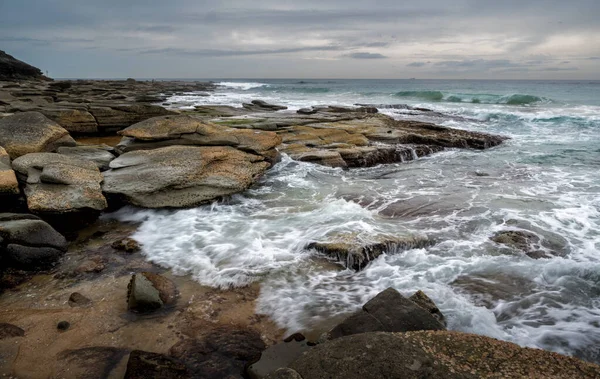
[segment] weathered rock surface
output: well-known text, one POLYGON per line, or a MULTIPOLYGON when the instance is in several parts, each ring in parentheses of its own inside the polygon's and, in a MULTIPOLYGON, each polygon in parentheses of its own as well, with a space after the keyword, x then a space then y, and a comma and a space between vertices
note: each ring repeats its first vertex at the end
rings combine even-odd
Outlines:
POLYGON ((115 368, 127 354, 129 350, 121 348, 106 346, 93 346, 83 348, 66 350, 58 354, 57 358, 62 364, 58 366, 60 368, 53 374, 57 377, 64 378, 89 379, 101 379, 111 377, 111 373, 115 368))
POLYGON ((131 126, 118 133, 126 137, 117 147, 118 151, 125 152, 143 149, 150 149, 167 146, 176 145, 217 146, 230 146, 242 151, 263 156, 272 162, 276 159, 277 153, 274 148, 281 143, 281 139, 276 134, 271 132, 237 129, 216 125, 185 115, 167 116, 152 118, 131 126))
POLYGON ((130 354, 127 366, 127 370, 124 377, 126 379, 147 379, 151 378, 170 379, 182 379, 191 377, 186 368, 182 363, 166 355, 138 350, 134 350, 130 354))
POLYGON ((243 377, 244 366, 258 356, 266 347, 259 333, 250 329, 240 329, 233 327, 221 327, 205 335, 202 340, 190 339, 185 339, 173 346, 170 350, 170 355, 184 363, 192 374, 191 378, 206 379, 237 379, 243 377))
POLYGON ((21 337, 25 335, 25 334, 24 330, 14 325, 7 323, 0 323, 0 340, 16 337, 21 337))
POLYGON ((252 100, 251 103, 245 103, 243 104, 243 108, 253 111, 257 112, 274 111, 284 110, 288 108, 287 107, 278 105, 270 104, 264 101, 260 100, 252 100))
POLYGON ((70 307, 88 307, 92 305, 92 301, 88 298, 78 292, 73 292, 70 296, 68 300, 68 303, 70 307))
POLYGON ((168 279, 158 274, 147 272, 133 275, 128 285, 128 309, 135 312, 140 313, 152 312, 164 306, 173 304, 177 297, 177 290, 175 284, 168 279))
POLYGON ((2 213, 0 216, 0 263, 5 267, 15 267, 28 270, 44 269, 53 266, 67 249, 67 242, 64 237, 55 230, 48 224, 37 217, 32 215, 24 214, 2 213))
POLYGON ((5 149, 0 146, 0 211, 10 210, 10 203, 14 203, 16 198, 20 192, 18 182, 15 173, 12 169, 10 157, 9 156, 5 149))
POLYGON ((0 51, 0 80, 34 79, 39 79, 43 78, 41 70, 24 62, 17 59, 1 50, 0 51))
POLYGON ((388 288, 363 305, 362 309, 350 316, 331 330, 328 334, 328 339, 334 339, 349 335, 361 333, 377 331, 394 332, 401 332, 421 330, 442 330, 446 328, 430 311, 423 308, 414 302, 402 296, 399 292, 392 288, 388 288))
POLYGON ((358 271, 362 269, 373 260, 385 253, 392 254, 415 248, 422 248, 431 245, 432 241, 428 238, 419 236, 403 237, 387 236, 389 235, 363 236, 352 233, 348 233, 333 236, 328 240, 321 242, 313 242, 307 245, 305 249, 313 249, 334 259, 341 263, 346 267, 358 271))
POLYGON ((600 366, 569 357, 546 351, 520 347, 515 344, 497 340, 487 337, 448 331, 419 331, 403 333, 385 333, 379 332, 359 334, 336 339, 317 346, 305 353, 289 366, 303 378, 318 379, 337 379, 422 378, 590 378, 600 376, 600 366))
POLYGON ((423 292, 423 291, 419 290, 413 294, 409 299, 410 300, 422 308, 428 311, 445 327, 448 325, 444 316, 435 303, 423 292))
POLYGON ((287 338, 284 342, 273 345, 264 350, 261 355, 259 360, 248 366, 245 371, 247 376, 251 379, 262 379, 275 372, 279 368, 288 366, 303 353, 311 348, 315 345, 309 342, 301 335, 295 335, 302 338, 287 338))
POLYGON ((109 163, 117 157, 112 153, 113 149, 109 146, 105 145, 99 145, 97 146, 87 146, 65 147, 59 147, 56 151, 60 154, 93 162, 95 163, 100 171, 105 171, 109 169, 109 163))
POLYGON ((110 163, 111 170, 105 172, 103 189, 109 198, 147 208, 176 208, 189 207, 245 190, 261 175, 265 172, 270 165, 264 157, 243 152, 232 147, 205 147, 171 146, 147 151, 135 151, 124 154, 110 163))
POLYGON ((29 153, 44 152, 53 152, 62 146, 76 146, 75 142, 70 136, 66 130, 59 125, 38 112, 24 112, 0 119, 0 146, 4 147, 12 160, 29 153))
POLYGON ((30 211, 47 218, 62 217, 81 218, 79 227, 85 226, 84 217, 87 221, 95 219, 108 205, 100 187, 103 178, 95 163, 90 161, 55 153, 32 153, 17 158, 13 163, 13 167, 17 173, 19 179, 24 185, 24 192, 27 199, 27 204, 30 211))

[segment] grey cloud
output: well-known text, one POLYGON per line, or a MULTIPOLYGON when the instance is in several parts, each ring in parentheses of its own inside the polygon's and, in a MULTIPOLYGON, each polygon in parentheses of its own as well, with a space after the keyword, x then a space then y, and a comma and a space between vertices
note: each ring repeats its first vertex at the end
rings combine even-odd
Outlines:
POLYGON ((356 52, 354 53, 344 54, 343 57, 346 57, 354 59, 384 59, 389 58, 386 56, 378 53, 360 52, 356 52))
POLYGON ((324 51, 337 51, 345 49, 340 46, 311 46, 309 47, 286 48, 276 49, 246 50, 232 50, 210 49, 187 49, 173 48, 155 49, 136 51, 141 54, 163 54, 188 56, 211 57, 251 56, 252 55, 262 55, 285 54, 301 52, 324 51))
POLYGON ((423 67, 427 65, 427 62, 412 62, 406 65, 409 67, 423 67))

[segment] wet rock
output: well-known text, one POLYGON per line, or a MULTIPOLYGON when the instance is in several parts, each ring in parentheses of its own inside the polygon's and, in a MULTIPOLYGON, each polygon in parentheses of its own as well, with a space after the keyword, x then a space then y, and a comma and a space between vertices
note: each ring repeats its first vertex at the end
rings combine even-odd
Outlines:
POLYGON ((289 366, 304 378, 318 379, 425 378, 472 378, 491 377, 514 378, 535 377, 572 378, 595 377, 600 375, 600 366, 550 352, 536 349, 522 348, 515 344, 497 340, 487 337, 448 331, 420 331, 404 333, 384 333, 378 332, 353 335, 326 342, 311 349, 289 366))
POLYGON ((0 340, 16 337, 21 337, 25 335, 25 334, 24 330, 12 324, 6 323, 0 323, 0 340))
POLYGON ((32 153, 17 158, 13 163, 13 167, 18 174, 18 178, 22 181, 25 186, 24 190, 29 210, 34 213, 45 217, 55 225, 74 227, 84 227, 86 223, 94 220, 107 205, 100 186, 103 178, 95 163, 89 161, 54 153, 32 153), (65 222, 66 218, 71 218, 70 222, 65 222))
POLYGON ((58 354, 57 358, 61 363, 54 375, 61 378, 101 379, 111 377, 111 373, 117 366, 128 352, 126 349, 104 346, 94 346, 78 349, 70 350, 66 350, 58 354))
POLYGON ((214 146, 230 146, 242 151, 263 156, 274 162, 276 157, 275 147, 281 143, 280 137, 271 132, 234 129, 205 122, 196 118, 184 115, 177 116, 166 116, 152 118, 131 126, 120 132, 126 138, 116 147, 120 151, 125 152, 142 149, 150 149, 160 147, 176 145, 214 146))
POLYGON ((175 284, 168 279, 155 273, 145 272, 133 275, 128 285, 128 309, 133 312, 142 313, 151 312, 163 307, 174 303, 177 297, 177 290, 175 284))
POLYGON ((431 313, 414 302, 406 298, 393 288, 388 288, 363 305, 362 309, 350 316, 331 330, 328 334, 328 339, 334 339, 349 335, 376 331, 395 332, 402 332, 420 330, 444 330, 445 326, 431 313))
POLYGON ((502 273, 482 273, 467 275, 462 275, 457 278, 450 284, 454 287, 468 294, 476 305, 485 307, 492 308, 496 305, 498 301, 509 302, 525 298, 535 291, 535 285, 531 280, 501 272, 502 273))
POLYGON ((70 323, 66 321, 62 321, 57 324, 57 329, 60 331, 65 331, 69 329, 70 327, 70 323))
POLYGON ((0 119, 0 146, 4 147, 12 160, 29 153, 46 152, 52 152, 62 146, 75 146, 76 144, 65 129, 39 112, 24 112, 5 117, 0 119))
POLYGON ((45 269, 52 266, 57 262, 67 249, 67 242, 64 237, 55 230, 47 223, 32 215, 7 213, 2 213, 0 216, 0 259, 5 265, 29 270, 45 269))
POLYGON ((100 273, 106 268, 105 261, 102 257, 96 256, 98 257, 92 257, 82 262, 75 270, 75 274, 90 273, 100 273))
POLYGON ((267 103, 267 102, 260 100, 252 100, 250 104, 246 103, 242 104, 243 108, 253 111, 260 112, 269 111, 273 111, 284 110, 288 108, 285 106, 281 106, 267 103))
POLYGON ((425 237, 416 236, 406 237, 398 237, 385 235, 367 236, 363 236, 352 233, 347 233, 334 236, 328 240, 321 242, 314 242, 307 245, 305 249, 313 249, 334 259, 341 263, 346 267, 358 271, 362 269, 373 260, 385 253, 392 254, 415 248, 422 248, 431 245, 432 241, 425 237))
POLYGON ((410 300, 422 308, 428 311, 446 328, 447 324, 445 317, 436 305, 423 291, 419 290, 412 295, 409 299, 410 300))
POLYGON ((274 372, 266 376, 265 379, 303 379, 298 372, 290 368, 279 368, 274 372))
POLYGON ((66 147, 61 147, 56 151, 60 154, 88 161, 95 163, 100 171, 105 171, 109 169, 110 162, 115 159, 115 155, 111 152, 113 149, 106 145, 100 145, 98 146, 88 146, 66 147))
MULTIPOLYGON (((274 374, 279 368, 288 366, 302 354, 313 346, 315 345, 311 343, 302 337, 303 338, 288 338, 283 342, 269 347, 263 351, 258 361, 249 365, 246 369, 246 375, 251 379, 262 379, 274 374)), ((283 373, 278 374, 283 376, 283 373)))
POLYGON ((148 208, 179 208, 195 206, 221 197, 244 191, 264 173, 270 165, 263 157, 246 153, 231 147, 205 147, 171 146, 148 151, 135 151, 124 154, 110 163, 111 170, 105 172, 103 190, 113 200, 148 208))
POLYGON ((250 361, 255 360, 266 347, 258 332, 248 329, 237 329, 233 327, 222 327, 214 330, 205 335, 202 340, 185 339, 173 346, 170 351, 170 355, 182 361, 193 374, 192 378, 213 379, 237 379, 243 377, 244 366, 250 361))
POLYGON ((165 355, 138 350, 134 350, 130 354, 127 365, 127 369, 124 378, 127 379, 147 379, 151 378, 172 379, 182 379, 191 377, 186 368, 182 363, 172 358, 165 355))
POLYGON ((119 240, 112 243, 111 246, 113 248, 120 251, 124 251, 129 253, 133 253, 137 252, 141 250, 139 243, 135 240, 131 238, 124 238, 126 239, 119 240))
POLYGON ((19 60, 8 54, 0 50, 0 80, 30 79, 39 79, 43 78, 41 70, 24 62, 19 60))
POLYGON ((69 298, 68 303, 70 307, 87 307, 92 305, 92 301, 91 300, 80 293, 76 292, 75 292, 71 294, 69 298))
POLYGON ((523 230, 509 230, 507 231, 500 231, 490 238, 493 241, 499 244, 505 245, 523 252, 530 257, 534 259, 546 258, 550 258, 553 256, 563 256, 560 252, 551 249, 547 247, 548 243, 544 243, 543 238, 532 232, 523 230))

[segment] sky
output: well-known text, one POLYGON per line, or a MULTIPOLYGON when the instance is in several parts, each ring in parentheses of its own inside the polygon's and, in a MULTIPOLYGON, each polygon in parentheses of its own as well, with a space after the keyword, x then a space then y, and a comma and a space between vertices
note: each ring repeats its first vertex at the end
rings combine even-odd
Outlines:
POLYGON ((219 1, 185 0, 0 0, 0 49, 41 69, 56 78, 399 78, 464 79, 600 79, 600 0, 429 0, 411 1, 391 0, 289 1, 285 0, 219 1))

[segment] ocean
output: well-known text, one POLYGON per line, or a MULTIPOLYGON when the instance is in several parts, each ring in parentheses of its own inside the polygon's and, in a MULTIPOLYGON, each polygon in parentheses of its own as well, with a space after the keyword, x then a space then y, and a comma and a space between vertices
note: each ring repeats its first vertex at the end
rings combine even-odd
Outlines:
POLYGON ((143 243, 146 258, 210 286, 225 288, 259 282, 261 288, 256 312, 267 315, 290 332, 317 330, 340 315, 353 311, 379 292, 391 286, 408 296, 420 288, 434 300, 448 320, 449 329, 481 334, 527 346, 546 349, 600 363, 600 121, 600 81, 380 80, 218 80, 219 88, 211 94, 179 94, 167 100, 173 108, 192 109, 195 105, 216 104, 238 106, 255 98, 297 109, 314 105, 380 104, 380 111, 398 119, 418 118, 451 127, 511 136, 503 145, 484 151, 450 149, 416 161, 359 169, 346 170, 293 161, 286 156, 248 191, 221 202, 179 211, 156 211, 125 208, 112 216, 142 223, 133 237, 143 243), (305 246, 335 232, 351 232, 360 235, 390 234, 400 236, 423 235, 436 242, 430 247, 383 255, 358 273, 324 261, 305 246), (497 231, 524 230, 543 238, 560 255, 536 260, 489 240, 497 231), (389 108, 385 104, 401 104, 432 109, 442 116, 414 116, 410 110, 389 108))

